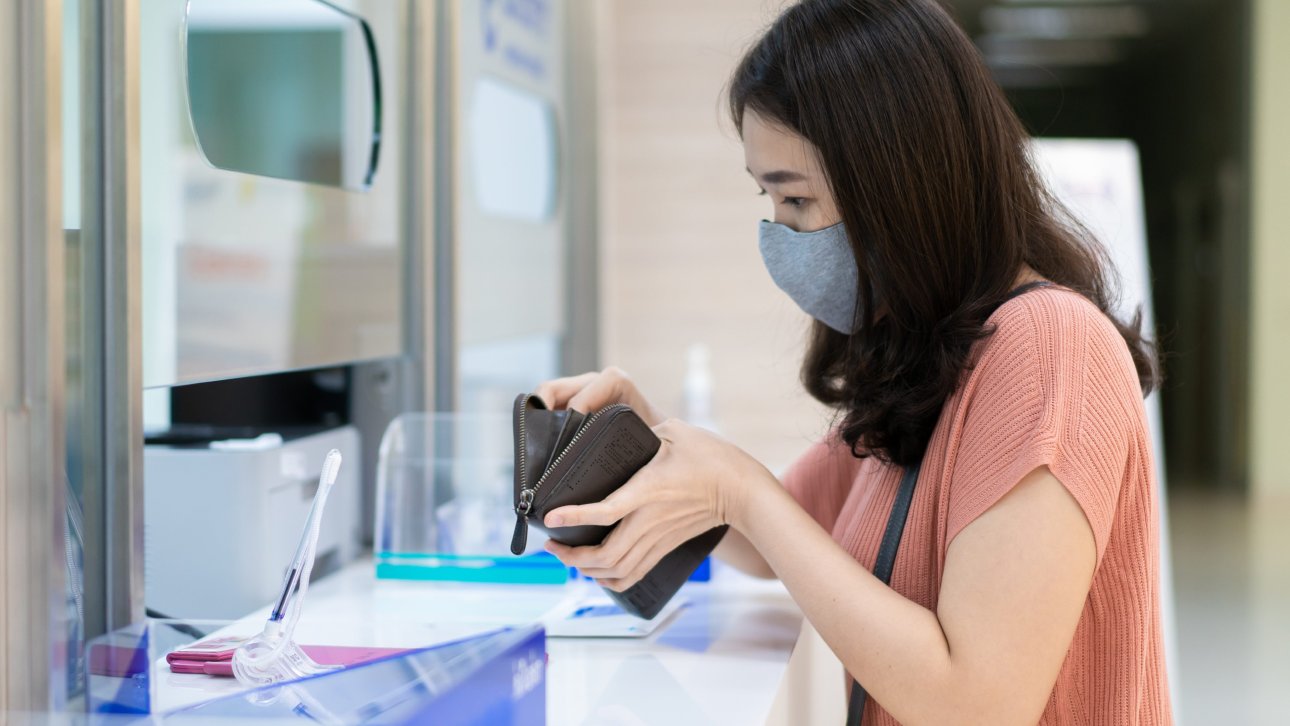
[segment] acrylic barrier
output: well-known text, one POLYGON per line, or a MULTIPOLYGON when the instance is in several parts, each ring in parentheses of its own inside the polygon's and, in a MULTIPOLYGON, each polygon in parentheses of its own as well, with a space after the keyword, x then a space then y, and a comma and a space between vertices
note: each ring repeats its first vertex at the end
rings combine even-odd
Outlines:
MULTIPOLYGON (((530 528, 527 551, 533 553, 518 558, 509 552, 514 525, 514 476, 512 419, 509 411, 503 413, 410 413, 399 416, 388 426, 381 443, 378 462, 374 556, 377 578, 391 579, 528 584, 560 584, 568 579, 571 571, 542 549, 544 535, 530 528)), ((690 579, 704 582, 710 577, 710 563, 706 560, 690 579)))
POLYGON ((546 723, 546 640, 541 627, 507 628, 406 651, 320 675, 263 688, 245 689, 232 678, 172 673, 166 663, 166 653, 227 631, 227 624, 154 620, 92 640, 87 650, 89 672, 87 698, 90 723, 210 723, 242 720, 303 721, 331 724, 400 724, 425 723, 468 726, 499 725, 528 726, 546 723), (170 694, 186 691, 175 706, 175 695, 163 696, 163 690, 170 694))
POLYGON ((568 569, 541 549, 539 540, 531 542, 530 551, 541 553, 518 558, 510 554, 509 545, 513 523, 513 470, 510 415, 490 414, 412 413, 399 416, 387 428, 379 448, 374 554, 378 578, 397 579, 545 584, 559 584, 568 580, 568 569))

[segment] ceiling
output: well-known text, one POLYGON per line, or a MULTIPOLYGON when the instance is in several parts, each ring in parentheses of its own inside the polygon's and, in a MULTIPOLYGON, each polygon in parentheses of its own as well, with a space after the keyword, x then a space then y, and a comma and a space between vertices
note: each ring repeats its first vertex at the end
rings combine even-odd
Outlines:
POLYGON ((1202 19, 1220 0, 942 0, 981 49, 1004 87, 1038 87, 1085 82, 1095 83, 1174 44, 1185 41, 1202 19))

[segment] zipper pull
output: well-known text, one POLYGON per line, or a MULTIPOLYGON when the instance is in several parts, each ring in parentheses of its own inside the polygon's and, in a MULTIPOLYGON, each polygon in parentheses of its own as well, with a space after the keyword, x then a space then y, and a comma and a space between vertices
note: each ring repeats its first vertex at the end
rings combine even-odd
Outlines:
POLYGON ((514 555, 522 555, 526 547, 528 532, 527 516, 531 511, 535 492, 531 489, 523 489, 520 494, 520 501, 515 510, 517 516, 515 528, 510 549, 514 555))

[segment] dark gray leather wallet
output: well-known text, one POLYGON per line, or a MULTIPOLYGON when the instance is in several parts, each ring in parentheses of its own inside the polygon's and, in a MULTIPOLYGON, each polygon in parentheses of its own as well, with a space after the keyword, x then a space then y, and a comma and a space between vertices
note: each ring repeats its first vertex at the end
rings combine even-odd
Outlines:
MULTIPOLYGON (((515 555, 524 554, 529 526, 538 527, 555 541, 574 546, 599 545, 614 526, 582 526, 547 528, 543 523, 546 514, 555 508, 599 502, 625 483, 657 453, 661 443, 648 425, 626 404, 613 404, 588 415, 572 410, 549 410, 538 396, 522 393, 515 401, 514 413, 516 526, 510 549, 515 555)), ((628 613, 648 619, 656 616, 716 546, 728 527, 721 525, 686 542, 667 555, 636 584, 622 593, 606 589, 610 597, 628 613)))

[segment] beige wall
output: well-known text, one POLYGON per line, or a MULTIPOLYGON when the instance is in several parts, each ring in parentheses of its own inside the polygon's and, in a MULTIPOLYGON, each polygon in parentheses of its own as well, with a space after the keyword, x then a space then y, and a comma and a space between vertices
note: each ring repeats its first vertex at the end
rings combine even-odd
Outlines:
POLYGON ((1290 497, 1290 457, 1286 453, 1290 430, 1290 287, 1284 280, 1290 269, 1290 75, 1290 3, 1285 0, 1254 0, 1253 125, 1252 151, 1253 187, 1251 338, 1252 342, 1251 377, 1252 420, 1250 429, 1251 491, 1256 494, 1290 497))
POLYGON ((827 413, 808 399, 796 379, 808 319, 773 284, 762 265, 757 246, 757 222, 772 210, 745 172, 741 146, 722 106, 722 88, 744 49, 771 18, 777 4, 754 0, 654 0, 606 3, 602 42, 601 271, 601 362, 625 368, 656 405, 679 416, 687 347, 697 342, 709 347, 714 383, 714 414, 722 433, 778 471, 828 426, 827 413))

